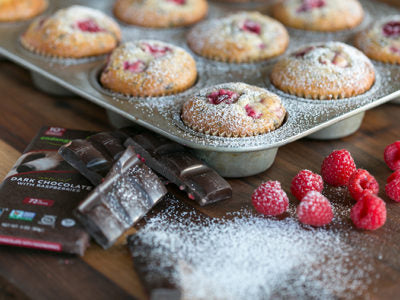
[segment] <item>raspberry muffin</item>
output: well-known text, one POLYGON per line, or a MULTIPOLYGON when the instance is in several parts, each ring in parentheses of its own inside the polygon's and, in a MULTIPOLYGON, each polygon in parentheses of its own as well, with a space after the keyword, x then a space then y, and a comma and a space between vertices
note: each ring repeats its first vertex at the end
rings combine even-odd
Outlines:
POLYGON ((375 79, 374 67, 368 58, 360 51, 348 45, 338 42, 329 42, 324 44, 313 44, 304 46, 298 50, 282 59, 273 67, 270 78, 272 83, 278 88, 285 92, 301 97, 322 100, 343 98, 355 96, 363 93, 369 90, 373 84, 375 79))
POLYGON ((206 16, 208 9, 208 5, 206 0, 116 0, 114 7, 114 13, 117 18, 126 23, 136 25, 147 27, 159 27, 157 28, 184 26, 190 25, 199 21, 206 16))
POLYGON ((211 135, 230 137, 240 137, 253 136, 269 132, 276 129, 283 123, 286 112, 279 97, 265 89, 243 83, 226 83, 202 89, 194 95, 183 104, 181 117, 184 123, 189 127, 199 132, 211 135))
POLYGON ((322 31, 338 31, 352 28, 358 25, 362 22, 364 14, 361 4, 356 0, 284 0, 274 5, 272 9, 272 15, 284 24, 291 27, 307 30, 322 31))
POLYGON ((112 53, 106 66, 101 75, 100 81, 104 87, 113 91, 127 95, 136 97, 155 96, 160 96, 172 94, 180 92, 190 87, 195 83, 197 76, 196 64, 192 56, 183 49, 179 47, 159 41, 147 40, 140 40, 138 41, 125 43, 120 46, 112 53))
POLYGON ((367 29, 358 34, 355 39, 355 45, 369 57, 382 62, 394 64, 400 64, 400 15, 392 15, 394 16, 389 16, 378 21, 373 24, 367 29))
POLYGON ((108 53, 116 47, 121 38, 120 28, 115 22, 100 11, 90 8, 76 5, 58 11, 50 17, 40 17, 33 22, 21 38, 22 45, 26 48, 37 53, 48 56, 66 58, 79 58, 99 55, 108 53))
POLYGON ((288 34, 284 26, 277 21, 271 18, 256 12, 241 12, 219 19, 212 19, 196 25, 189 33, 187 39, 188 44, 195 53, 210 59, 226 62, 243 63, 264 60, 281 54, 286 50, 289 40, 288 34))
POLYGON ((0 22, 6 22, 19 21, 29 19, 43 12, 47 7, 49 3, 45 0, 0 0, 0 22))

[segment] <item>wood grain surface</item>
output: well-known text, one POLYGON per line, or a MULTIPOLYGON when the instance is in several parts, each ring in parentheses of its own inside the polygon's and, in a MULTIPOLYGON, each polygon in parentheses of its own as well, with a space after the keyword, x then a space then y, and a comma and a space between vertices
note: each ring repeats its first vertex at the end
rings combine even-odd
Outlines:
MULTIPOLYGON (((390 173, 382 158, 385 146, 400 138, 400 105, 389 103, 367 112, 361 130, 349 137, 332 141, 317 141, 304 139, 280 148, 275 162, 271 169, 258 175, 246 178, 229 180, 233 188, 233 199, 202 208, 192 205, 210 217, 221 217, 245 207, 250 207, 250 198, 253 191, 261 182, 271 179, 281 181, 283 188, 289 192, 291 179, 301 169, 319 170, 323 158, 335 149, 346 148, 352 153, 359 167, 367 169, 375 175, 381 187, 380 196, 387 202, 388 220, 384 227, 374 232, 364 232, 353 229, 356 236, 355 242, 365 237, 370 246, 370 255, 375 258, 374 271, 381 275, 369 287, 365 295, 373 299, 393 299, 400 296, 400 205, 387 199, 382 191, 386 180, 390 173), (382 254, 385 259, 379 259, 382 254)), ((70 255, 49 253, 49 252, 0 246, 0 299, 111 299, 147 299, 146 294, 135 271, 123 236, 114 247, 106 251, 93 243, 82 258, 70 255)), ((2 61, 0 67, 0 176, 4 177, 17 158, 37 132, 44 125, 98 131, 110 129, 104 110, 85 100, 77 97, 53 97, 38 91, 32 84, 28 72, 10 62, 2 61)), ((185 195, 173 187, 170 191, 183 201, 187 201, 185 195)), ((335 201, 342 201, 344 206, 350 200, 345 196, 335 201)), ((349 243, 353 242, 350 234, 349 243)), ((352 226, 350 221, 346 226, 352 226)), ((129 233, 135 233, 133 228, 129 233)))

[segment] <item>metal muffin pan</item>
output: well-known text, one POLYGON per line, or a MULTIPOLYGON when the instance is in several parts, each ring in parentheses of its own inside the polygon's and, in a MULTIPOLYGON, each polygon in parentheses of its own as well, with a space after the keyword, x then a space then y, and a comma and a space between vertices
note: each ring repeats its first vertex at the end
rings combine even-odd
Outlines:
MULTIPOLYGON (((188 50, 194 57, 197 63, 198 73, 197 83, 191 88, 183 93, 162 97, 136 98, 123 96, 103 89, 98 81, 98 76, 105 63, 105 57, 78 60, 49 58, 29 52, 20 45, 19 37, 25 30, 30 22, 0 24, 0 54, 31 70, 36 84, 39 77, 39 87, 44 88, 49 92, 58 94, 66 90, 83 97, 105 108, 113 125, 124 126, 130 121, 147 128, 193 149, 197 155, 226 177, 241 177, 256 174, 265 170, 271 166, 279 147, 306 136, 319 139, 329 139, 343 137, 356 131, 360 125, 365 111, 391 100, 400 97, 400 67, 373 61, 376 71, 377 79, 371 90, 362 95, 346 99, 326 101, 304 99, 287 94, 275 88, 269 81, 269 74, 273 65, 278 58, 263 62, 247 64, 229 64, 206 59, 195 54, 188 48, 185 37, 189 28, 163 29, 153 29, 127 25, 120 23, 124 41, 140 39, 156 39, 172 43, 188 50), (288 112, 285 123, 275 131, 258 136, 241 138, 227 138, 204 135, 187 128, 180 119, 180 109, 183 101, 198 89, 215 84, 240 81, 266 88, 278 94, 288 112), (46 79, 53 84, 53 88, 46 85, 46 79)), ((289 28, 290 42, 288 53, 307 43, 335 40, 351 44, 354 33, 366 27, 373 20, 387 15, 400 13, 398 9, 370 0, 360 0, 367 14, 361 25, 354 29, 333 33, 322 33, 299 30, 289 28)), ((257 10, 268 14, 268 4, 257 4, 243 5, 209 2, 209 18, 216 18, 231 12, 242 10, 257 10)), ((96 8, 112 15, 112 1, 79 1, 69 2, 54 0, 51 8, 46 13, 74 4, 80 4, 96 8)))

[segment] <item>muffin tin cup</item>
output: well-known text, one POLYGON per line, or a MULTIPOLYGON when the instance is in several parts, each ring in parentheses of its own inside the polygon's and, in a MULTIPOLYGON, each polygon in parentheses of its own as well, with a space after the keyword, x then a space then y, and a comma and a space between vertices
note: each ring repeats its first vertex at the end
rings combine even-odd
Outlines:
POLYGON ((196 156, 218 172, 221 176, 229 178, 235 178, 251 176, 262 172, 271 167, 274 162, 278 149, 279 148, 271 148, 273 149, 249 152, 233 152, 235 153, 198 150, 193 151, 196 156))
POLYGON ((51 95, 58 96, 73 96, 74 94, 69 90, 65 88, 53 81, 48 79, 45 77, 36 72, 32 71, 30 72, 32 80, 36 88, 42 91, 51 95))
POLYGON ((346 137, 356 132, 360 127, 365 114, 365 112, 362 112, 346 119, 342 121, 340 121, 335 124, 309 135, 308 138, 312 139, 323 140, 328 140, 337 139, 341 138, 346 137))
MULTIPOLYGON (((196 61, 198 73, 198 79, 195 85, 182 93, 161 97, 129 97, 103 89, 98 81, 98 76, 106 61, 105 56, 86 59, 59 59, 46 57, 30 52, 21 46, 19 38, 26 29, 27 23, 11 25, 0 24, 0 55, 30 69, 33 73, 32 78, 39 88, 54 95, 78 95, 106 109, 110 123, 117 128, 135 123, 193 149, 197 155, 227 177, 240 177, 253 175, 264 171, 272 165, 278 148, 304 137, 323 139, 339 138, 350 134, 357 130, 362 121, 363 112, 384 103, 400 97, 400 69, 395 66, 372 61, 376 70, 377 79, 371 90, 362 95, 351 98, 332 101, 319 101, 295 97, 278 90, 268 80, 273 65, 280 57, 257 63, 234 64, 219 62, 201 57, 193 53, 186 44, 187 27, 168 29, 154 29, 128 25, 120 23, 124 41, 143 39, 154 39, 168 42, 185 49, 191 53, 196 61), (180 118, 180 110, 183 102, 199 89, 226 82, 242 82, 266 88, 279 95, 287 111, 287 119, 281 127, 272 132, 253 137, 231 138, 205 135, 186 128, 180 118)), ((321 33, 288 28, 290 39, 289 48, 286 53, 290 53, 305 44, 335 40, 350 43, 354 34, 367 26, 370 21, 391 14, 400 12, 372 0, 360 0, 366 12, 366 17, 362 24, 354 29, 333 33, 321 33)), ((217 18, 235 11, 260 9, 251 5, 234 5, 209 2, 209 18, 217 18)), ((98 8, 111 16, 113 1, 79 0, 75 3, 98 8)), ((53 0, 54 9, 50 9, 49 13, 66 5, 64 1, 53 0)), ((262 6, 269 6, 263 1, 262 6)), ((263 8, 262 12, 268 11, 263 8)))

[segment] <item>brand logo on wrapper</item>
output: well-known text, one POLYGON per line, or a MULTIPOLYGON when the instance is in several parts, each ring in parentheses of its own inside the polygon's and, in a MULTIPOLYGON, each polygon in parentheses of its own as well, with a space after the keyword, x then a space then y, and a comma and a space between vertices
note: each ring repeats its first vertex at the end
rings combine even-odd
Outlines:
POLYGON ((65 128, 53 127, 49 127, 49 128, 45 133, 45 135, 51 136, 55 136, 60 137, 64 135, 62 134, 64 134, 66 130, 65 128))
POLYGON ((19 210, 12 210, 9 215, 9 219, 20 220, 28 221, 32 221, 34 218, 36 214, 32 212, 25 211, 19 210))
POLYGON ((72 227, 76 224, 75 220, 68 218, 66 218, 61 221, 61 225, 65 227, 72 227))
POLYGON ((44 215, 40 220, 38 223, 38 224, 48 226, 50 226, 54 227, 56 222, 57 216, 51 215, 44 215))
POLYGON ((28 197, 23 200, 24 205, 25 204, 37 205, 42 206, 49 206, 47 207, 53 206, 54 202, 54 200, 50 200, 34 198, 32 198, 28 197))

